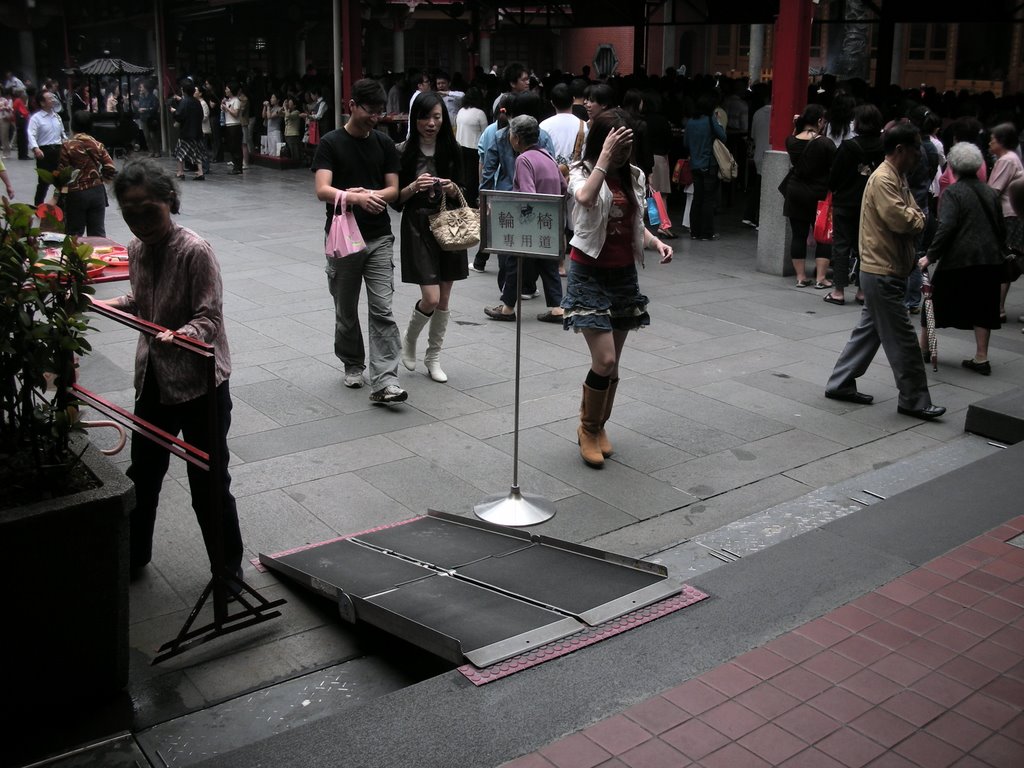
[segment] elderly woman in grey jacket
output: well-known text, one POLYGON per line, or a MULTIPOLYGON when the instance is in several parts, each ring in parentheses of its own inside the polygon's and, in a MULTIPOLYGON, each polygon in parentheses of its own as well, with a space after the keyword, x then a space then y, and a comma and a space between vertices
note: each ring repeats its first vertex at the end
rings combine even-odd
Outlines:
MULTIPOLYGON (((999 308, 1001 283, 1004 271, 1003 254, 1006 233, 1000 206, 999 193, 976 177, 984 161, 977 146, 969 142, 960 142, 950 150, 947 162, 958 181, 947 188, 940 201, 938 227, 928 252, 918 262, 923 270, 930 264, 936 264, 932 284, 936 327, 951 327, 975 332, 976 352, 973 358, 961 361, 963 367, 986 376, 992 372, 988 357, 988 347, 991 330, 1000 328, 999 308)), ((926 338, 922 331, 921 347, 926 348, 926 338)))

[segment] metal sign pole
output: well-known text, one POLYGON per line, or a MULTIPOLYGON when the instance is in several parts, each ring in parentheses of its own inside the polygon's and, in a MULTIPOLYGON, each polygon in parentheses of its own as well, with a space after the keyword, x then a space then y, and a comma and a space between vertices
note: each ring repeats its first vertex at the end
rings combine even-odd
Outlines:
POLYGON ((518 480, 521 353, 522 284, 523 256, 517 256, 518 270, 517 278, 516 335, 514 402, 513 452, 513 477, 511 489, 508 494, 488 497, 474 507, 474 514, 481 519, 495 524, 513 527, 522 527, 534 525, 544 522, 554 516, 556 511, 554 504, 543 496, 522 493, 518 480))
MULTIPOLYGON (((513 476, 512 485, 508 493, 488 497, 474 507, 475 515, 485 521, 503 526, 522 527, 539 524, 553 517, 556 511, 554 503, 540 495, 522 493, 518 480, 520 400, 523 254, 517 252, 515 380, 514 387, 513 476)), ((538 252, 532 255, 544 258, 557 258, 560 254, 564 221, 561 210, 561 197, 545 195, 528 195, 521 193, 484 191, 481 203, 482 219, 482 236, 481 251, 496 252, 499 245, 493 231, 493 222, 500 217, 492 216, 492 205, 505 206, 500 216, 509 216, 504 223, 540 220, 537 212, 544 204, 555 205, 560 211, 554 222, 546 220, 543 226, 558 233, 557 244, 553 253, 538 252)), ((533 247, 533 233, 527 245, 533 247)), ((513 247, 506 250, 517 250, 513 247)))

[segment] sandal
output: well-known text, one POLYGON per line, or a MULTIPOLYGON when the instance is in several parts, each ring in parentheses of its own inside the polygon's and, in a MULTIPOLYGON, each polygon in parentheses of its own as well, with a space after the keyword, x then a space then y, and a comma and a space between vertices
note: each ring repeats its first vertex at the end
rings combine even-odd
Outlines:
POLYGON ((830 293, 824 296, 824 302, 836 305, 841 306, 845 305, 845 298, 841 299, 836 298, 830 293))
POLYGON ((554 323, 562 324, 564 315, 560 314, 555 314, 550 310, 537 316, 537 320, 541 322, 554 323))
POLYGON ((175 174, 175 178, 180 180, 184 180, 185 178, 185 174, 175 174))
POLYGON ((819 290, 824 289, 830 289, 834 287, 834 284, 830 281, 819 281, 814 284, 814 288, 819 290))
POLYGON ((795 287, 801 288, 808 287, 813 285, 813 281, 809 279, 802 280, 798 280, 795 287))

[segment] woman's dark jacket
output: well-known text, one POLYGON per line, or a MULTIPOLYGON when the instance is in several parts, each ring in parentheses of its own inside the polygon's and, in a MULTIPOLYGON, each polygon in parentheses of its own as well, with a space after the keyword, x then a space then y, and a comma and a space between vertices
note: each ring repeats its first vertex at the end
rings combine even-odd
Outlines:
POLYGON ((998 266, 1003 264, 1003 247, 1006 235, 999 199, 999 193, 975 177, 963 177, 947 188, 940 199, 938 214, 938 226, 927 255, 930 263, 937 264, 936 271, 943 271, 974 266, 998 266))
POLYGON ((786 138, 786 147, 790 157, 792 169, 787 188, 783 212, 785 217, 812 222, 815 217, 817 202, 825 198, 829 188, 829 176, 836 149, 831 139, 821 136, 808 140, 797 139, 794 135, 786 138))

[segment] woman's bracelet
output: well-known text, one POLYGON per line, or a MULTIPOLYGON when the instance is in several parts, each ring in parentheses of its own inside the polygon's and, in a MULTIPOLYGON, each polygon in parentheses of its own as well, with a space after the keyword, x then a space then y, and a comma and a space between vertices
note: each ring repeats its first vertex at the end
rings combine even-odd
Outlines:
POLYGON ((608 174, 608 172, 606 168, 596 165, 594 167, 594 171, 599 171, 605 175, 606 177, 608 174))

